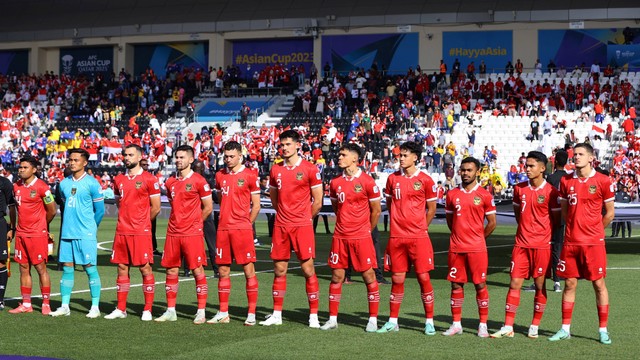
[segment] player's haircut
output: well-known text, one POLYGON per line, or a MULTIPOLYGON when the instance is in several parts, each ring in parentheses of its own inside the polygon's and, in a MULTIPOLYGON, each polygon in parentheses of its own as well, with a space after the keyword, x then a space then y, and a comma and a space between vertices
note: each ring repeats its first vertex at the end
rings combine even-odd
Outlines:
POLYGON ((187 145, 182 145, 176 148, 178 149, 175 150, 175 154, 182 151, 182 152, 186 152, 192 157, 194 157, 194 150, 191 146, 187 145))
POLYGON ((268 175, 264 174, 266 175, 261 175, 260 177, 260 181, 268 180, 269 179, 269 175, 268 175))
POLYGON ((400 151, 404 150, 414 154, 420 159, 422 154, 422 147, 419 143, 411 141, 407 141, 400 145, 400 151))
POLYGON ((527 155, 527 159, 531 158, 540 163, 541 163, 546 166, 546 165, 548 161, 547 156, 543 153, 539 151, 530 151, 527 155))
POLYGON ((556 152, 555 159, 555 163, 557 166, 561 166, 563 167, 567 164, 568 158, 568 154, 567 152, 563 150, 560 150, 556 152))
POLYGON ((29 163, 31 166, 37 169, 40 164, 38 160, 35 157, 31 156, 25 156, 20 159, 19 163, 25 162, 29 163))
POLYGON ((137 152, 140 156, 141 155, 143 154, 143 150, 142 147, 136 144, 135 144, 132 143, 126 146, 125 145, 125 150, 127 149, 134 148, 137 152))
POLYGON ((363 155, 363 151, 361 147, 358 145, 354 143, 345 143, 340 147, 340 151, 346 150, 347 151, 357 154, 358 158, 358 160, 362 159, 363 155))
POLYGON ((197 159, 191 164, 191 169, 197 172, 198 172, 201 170, 203 170, 204 164, 203 162, 197 159))
POLYGON ((298 143, 300 142, 300 135, 297 131, 293 130, 286 130, 279 135, 279 140, 282 141, 286 139, 290 139, 298 143))
POLYGON ((242 154, 242 146, 239 142, 235 141, 230 141, 226 143, 225 144, 223 150, 226 151, 230 151, 235 150, 240 154, 242 154))
POLYGON ((70 157, 70 155, 75 153, 80 154, 80 156, 84 158, 87 161, 89 161, 89 156, 90 156, 87 150, 80 148, 76 148, 68 150, 67 155, 67 157, 70 157))
POLYGON ((461 165, 467 163, 472 163, 475 165, 476 169, 476 170, 480 170, 481 166, 481 164, 479 160, 473 157, 470 156, 465 158, 461 161, 461 165))
POLYGON ((594 151, 593 147, 590 144, 586 143, 579 143, 574 146, 574 150, 575 150, 579 148, 584 148, 582 149, 586 150, 589 155, 593 155, 594 151))

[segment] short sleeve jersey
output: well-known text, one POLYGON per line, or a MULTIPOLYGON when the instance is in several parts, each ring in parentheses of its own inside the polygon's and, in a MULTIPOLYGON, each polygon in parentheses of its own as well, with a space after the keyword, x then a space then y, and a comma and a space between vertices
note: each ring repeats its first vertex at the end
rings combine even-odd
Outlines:
POLYGON ((84 173, 79 179, 75 179, 73 175, 63 179, 60 185, 60 192, 65 204, 61 234, 61 239, 80 240, 97 240, 97 225, 94 218, 95 213, 93 204, 97 202, 104 202, 102 191, 100 184, 94 177, 84 173))
POLYGON ((472 190, 467 191, 460 187, 450 190, 447 195, 445 209, 445 213, 453 215, 450 239, 450 252, 458 252, 462 253, 475 252, 486 252, 486 242, 484 236, 484 222, 486 215, 496 214, 496 209, 492 195, 478 184, 472 190))
POLYGON ((561 210, 558 198, 558 192, 554 186, 545 181, 539 187, 535 188, 527 182, 519 183, 514 188, 513 205, 519 208, 520 218, 515 239, 515 244, 520 247, 538 249, 549 249, 553 227, 552 212, 558 212, 561 210))
POLYGON ((562 178, 560 185, 560 199, 567 202, 568 208, 566 216, 565 244, 570 245, 604 245, 605 233, 602 223, 602 210, 606 202, 610 202, 615 200, 614 186, 611 182, 608 177, 595 171, 594 168, 587 178, 579 178, 575 172, 562 178))
POLYGON ((166 234, 174 236, 192 236, 203 235, 202 204, 202 200, 211 197, 211 189, 205 178, 195 172, 191 171, 187 176, 183 177, 172 176, 166 181, 166 185, 168 198, 171 204, 171 211, 166 234))
POLYGON ((309 162, 300 158, 294 167, 287 166, 283 163, 277 164, 272 167, 270 173, 270 188, 278 190, 278 202, 276 210, 276 215, 275 226, 304 226, 312 224, 311 201, 311 189, 317 188, 322 186, 322 179, 317 167, 309 162))
POLYGON ((357 239, 370 238, 371 234, 370 215, 370 202, 379 201, 381 197, 380 191, 372 177, 359 170, 353 177, 348 177, 343 174, 333 179, 330 184, 330 198, 337 203, 337 217, 334 235, 344 239, 357 239))
POLYGON ((402 238, 421 238, 428 237, 428 225, 426 221, 426 210, 427 202, 437 200, 436 187, 431 177, 420 171, 416 171, 412 176, 408 176, 401 170, 390 175, 387 180, 385 194, 387 198, 387 204, 390 209, 390 236, 402 238))
POLYGON ((252 229, 252 225, 250 219, 251 199, 253 194, 260 194, 260 189, 257 176, 252 170, 248 169, 243 166, 240 170, 236 172, 226 169, 217 172, 216 177, 216 188, 220 201, 220 212, 219 229, 225 230, 232 229, 252 229))
POLYGON ((42 179, 34 178, 29 184, 25 184, 23 180, 19 180, 13 185, 14 191, 15 202, 17 206, 18 220, 16 228, 16 236, 31 237, 46 236, 48 232, 48 225, 46 219, 46 209, 44 204, 49 204, 55 202, 49 187, 42 179))
POLYGON ((118 220, 116 228, 116 233, 120 235, 151 235, 150 204, 150 197, 160 197, 160 188, 157 177, 156 177, 145 171, 141 170, 139 174, 132 176, 125 174, 120 174, 114 178, 114 195, 119 199, 118 220))

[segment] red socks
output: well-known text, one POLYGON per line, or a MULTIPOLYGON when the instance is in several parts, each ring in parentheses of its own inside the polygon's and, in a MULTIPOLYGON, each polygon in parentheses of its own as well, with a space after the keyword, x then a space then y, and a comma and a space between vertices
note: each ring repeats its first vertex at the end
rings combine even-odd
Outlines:
POLYGON ((218 282, 218 287, 219 309, 220 312, 228 312, 228 307, 231 288, 231 282, 229 277, 221 277, 218 282))
POLYGON ((392 275, 392 284, 390 298, 390 315, 388 315, 392 318, 398 318, 401 305, 404 295, 404 282, 396 282, 396 280, 392 275))
POLYGON ((124 312, 126 311, 126 307, 127 299, 130 287, 130 278, 127 276, 119 276, 116 281, 117 289, 117 309, 118 309, 124 312))
POLYGON ((458 289, 451 289, 451 311, 454 322, 461 322, 462 307, 464 300, 464 288, 458 289))
POLYGON ((509 289, 506 300, 505 315, 505 321, 504 326, 513 326, 516 314, 520 301, 520 290, 509 289))
POLYGON ((376 280, 372 283, 367 285, 367 294, 369 309, 369 317, 378 317, 379 307, 380 296, 379 293, 379 286, 376 280))
POLYGON ((43 305, 45 304, 49 304, 50 294, 50 287, 40 287, 43 301, 43 305))
POLYGON ((306 279, 306 289, 310 310, 310 314, 317 314, 319 306, 319 286, 316 274, 306 279))
POLYGON ((272 286, 272 290, 274 306, 274 311, 282 311, 285 293, 286 293, 287 283, 286 276, 280 276, 282 277, 275 276, 274 281, 272 286))
POLYGON ((166 284, 165 286, 167 303, 167 307, 171 308, 175 308, 178 289, 179 285, 178 280, 178 275, 172 275, 166 274, 166 284))
POLYGON ((205 309, 207 300, 208 292, 208 286, 205 274, 203 272, 198 275, 195 275, 196 289, 198 309, 205 309))
POLYGON ((489 310, 489 295, 488 291, 486 287, 476 291, 476 298, 478 306, 479 318, 480 323, 487 323, 489 310))
POLYGON ((541 291, 536 291, 534 299, 534 311, 533 316, 532 325, 538 326, 539 325, 544 312, 546 307, 547 299, 546 288, 541 291))
POLYGON ((417 278, 420 286, 421 292, 421 297, 425 313, 425 318, 429 319, 433 319, 434 315, 434 295, 433 288, 431 283, 430 278, 428 273, 422 273, 417 275, 417 278))
POLYGON ((258 290, 259 284, 256 276, 246 279, 246 291, 248 302, 248 313, 252 314, 256 313, 257 302, 258 298, 258 290))
POLYGON ((22 287, 21 285, 21 296, 22 294, 23 303, 27 303, 30 304, 31 302, 31 293, 32 289, 29 287, 22 287))
POLYGON ((602 328, 607 328, 609 310, 609 306, 608 304, 606 305, 597 305, 598 316, 599 320, 599 327, 602 328))
POLYGON ((562 324, 565 325, 570 325, 571 323, 572 314, 574 306, 574 302, 562 301, 562 324))
POLYGON ((331 283, 329 289, 329 316, 337 316, 338 314, 341 297, 342 283, 331 283))
POLYGON ((145 302, 143 311, 151 311, 154 299, 155 287, 155 279, 153 273, 149 275, 143 276, 143 288, 144 302, 145 302))

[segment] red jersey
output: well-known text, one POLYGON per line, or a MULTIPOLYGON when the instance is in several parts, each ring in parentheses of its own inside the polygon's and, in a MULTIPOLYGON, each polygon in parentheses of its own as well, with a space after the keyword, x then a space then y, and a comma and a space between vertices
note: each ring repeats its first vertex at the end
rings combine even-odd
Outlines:
POLYGON ((426 206, 428 201, 437 201, 436 187, 431 177, 420 171, 416 171, 412 176, 408 176, 401 170, 390 175, 387 180, 385 192, 388 200, 387 205, 390 210, 390 236, 401 238, 421 238, 428 237, 428 225, 426 221, 426 206))
POLYGON ((42 180, 35 178, 30 184, 24 184, 22 179, 18 180, 13 186, 15 201, 17 206, 18 220, 16 230, 16 236, 31 237, 46 236, 48 232, 48 225, 46 219, 46 210, 44 204, 48 204, 54 201, 49 186, 42 180))
POLYGON ((202 200, 211 196, 211 190, 206 180, 200 175, 192 171, 188 175, 182 178, 175 175, 171 177, 166 181, 167 195, 172 207, 167 228, 167 234, 175 236, 192 236, 203 235, 203 225, 201 204, 202 200))
POLYGON ((520 214, 520 218, 515 239, 515 245, 526 248, 541 249, 549 249, 550 242, 553 229, 552 212, 556 212, 561 210, 558 199, 558 191, 550 184, 545 181, 539 187, 534 188, 527 182, 523 182, 514 186, 513 205, 519 207, 520 214))
POLYGON ((251 198, 253 194, 260 194, 260 189, 257 176, 253 171, 242 166, 238 172, 233 172, 229 169, 225 169, 216 173, 216 189, 219 195, 220 203, 220 212, 219 229, 253 229, 250 220, 251 198))
POLYGON ((322 186, 321 174, 319 172, 317 167, 309 162, 300 158, 296 164, 292 167, 286 166, 283 162, 272 167, 270 173, 270 187, 278 190, 278 202, 276 210, 276 215, 275 226, 304 226, 312 224, 311 201, 311 189, 322 186))
POLYGON ((486 242, 484 236, 484 224, 485 216, 496 213, 496 208, 493 200, 493 196, 478 184, 471 191, 467 191, 460 187, 450 190, 447 195, 446 199, 445 212, 448 214, 453 214, 452 226, 450 238, 450 252, 460 252, 464 253, 475 252, 486 252, 486 242))
POLYGON ((330 198, 337 203, 335 235, 343 239, 362 239, 371 237, 370 208, 370 202, 380 200, 381 196, 379 189, 372 177, 359 170, 353 177, 348 177, 343 174, 330 181, 330 198))
POLYGON ((583 179, 578 177, 577 172, 563 177, 560 183, 560 197, 561 201, 567 201, 568 207, 566 218, 565 245, 600 245, 604 244, 605 232, 602 222, 602 211, 604 203, 614 201, 615 197, 614 190, 614 185, 607 176, 599 173, 594 168, 587 178, 583 179))
POLYGON ((121 235, 151 235, 150 198, 160 196, 160 186, 156 177, 141 169, 139 174, 132 176, 125 174, 117 175, 114 179, 114 195, 119 198, 118 219, 116 227, 116 234, 121 235))

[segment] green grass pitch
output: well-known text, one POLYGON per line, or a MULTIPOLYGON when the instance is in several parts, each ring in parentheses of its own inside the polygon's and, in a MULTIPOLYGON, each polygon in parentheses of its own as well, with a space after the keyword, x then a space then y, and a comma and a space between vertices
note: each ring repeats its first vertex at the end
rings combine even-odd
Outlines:
MULTIPOLYGON (((174 323, 142 322, 139 317, 144 303, 140 286, 131 288, 128 306, 129 317, 121 320, 88 319, 84 316, 90 304, 86 275, 77 268, 74 291, 84 291, 72 294, 70 318, 44 318, 39 312, 42 299, 34 298, 35 313, 15 315, 0 312, 1 330, 0 353, 76 359, 195 359, 200 358, 257 359, 268 358, 348 359, 357 358, 380 359, 397 358, 490 359, 539 358, 594 358, 626 359, 635 358, 640 348, 635 331, 640 319, 637 312, 640 289, 636 280, 640 274, 640 238, 630 239, 607 239, 609 267, 607 280, 611 302, 609 329, 614 345, 606 346, 597 343, 597 317, 593 290, 588 282, 580 281, 572 328, 572 339, 556 343, 547 342, 547 338, 560 328, 561 294, 549 292, 548 304, 540 328, 540 339, 532 340, 525 336, 533 311, 533 293, 523 292, 516 322, 516 337, 511 339, 480 339, 475 335, 478 323, 475 290, 467 284, 463 316, 464 335, 448 338, 438 335, 429 338, 422 333, 424 322, 418 284, 413 276, 408 277, 400 317, 400 333, 370 334, 363 332, 368 317, 365 287, 358 275, 354 274, 354 283, 343 287, 338 329, 329 333, 307 328, 308 310, 303 277, 298 269, 290 270, 283 314, 284 324, 278 327, 243 327, 246 310, 245 282, 239 267, 233 266, 232 290, 230 304, 231 324, 194 326, 191 321, 196 311, 195 285, 191 278, 180 283, 177 309, 180 319, 174 323)), ((495 332, 502 324, 509 279, 508 270, 515 226, 500 225, 488 241, 490 273, 487 280, 490 297, 489 329, 495 332)), ((446 280, 446 251, 448 247, 448 232, 442 220, 436 220, 430 231, 435 251, 436 270, 431 273, 435 294, 435 324, 439 332, 447 328, 451 321, 449 305, 449 284, 446 280)), ((272 278, 266 222, 258 222, 258 234, 264 244, 259 248, 257 268, 260 287, 257 316, 261 321, 272 309, 271 288, 272 278)), ((323 323, 328 317, 328 287, 331 270, 325 265, 331 238, 321 232, 321 223, 316 236, 318 257, 316 261, 321 288, 320 319, 323 323)), ((98 251, 103 290, 100 304, 103 315, 114 309, 116 300, 115 284, 116 267, 109 263, 110 252, 98 251)), ((99 233, 99 242, 110 249, 115 226, 115 218, 105 218, 99 233)), ((379 327, 387 320, 390 286, 381 286, 379 327)), ((217 280, 210 277, 207 316, 212 316, 217 309, 217 280)), ((7 298, 19 298, 19 271, 14 265, 7 292, 7 298)), ((163 286, 158 284, 153 312, 156 317, 164 311, 165 297, 163 286)), ((52 293, 58 293, 60 274, 51 263, 52 293)), ((156 281, 164 281, 164 275, 156 257, 156 281)), ((132 269, 132 285, 141 283, 140 271, 132 269)), ((158 235, 164 237, 166 218, 159 221, 158 235)), ((40 294, 37 276, 34 269, 34 297, 40 294)), ((51 302, 54 309, 59 305, 60 295, 53 295, 51 302)), ((7 308, 17 307, 18 300, 8 300, 7 308)), ((53 232, 57 234, 59 221, 56 217, 53 232)), ((389 233, 381 232, 384 246, 389 233)), ((289 266, 297 267, 294 260, 289 266)))

